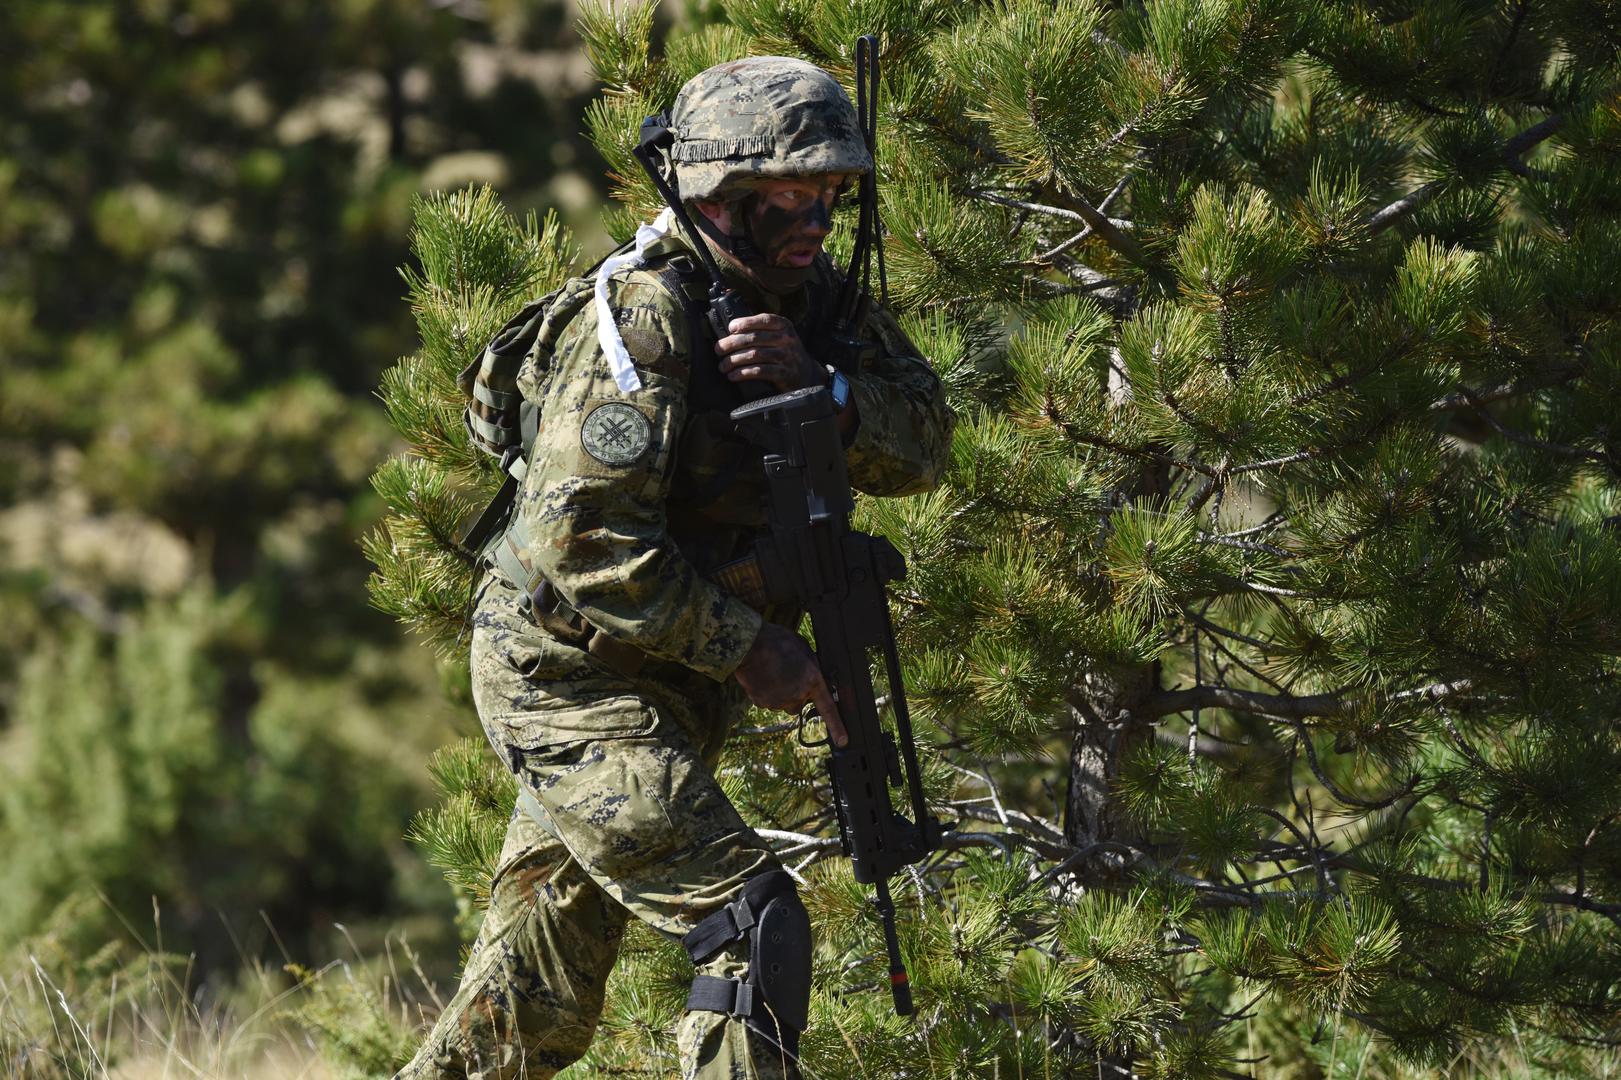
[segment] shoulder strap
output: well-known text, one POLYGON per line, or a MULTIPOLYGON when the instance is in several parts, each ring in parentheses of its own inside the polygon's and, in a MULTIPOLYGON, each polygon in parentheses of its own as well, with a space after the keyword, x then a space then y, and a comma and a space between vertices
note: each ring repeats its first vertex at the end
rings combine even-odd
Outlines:
POLYGON ((717 365, 713 332, 708 319, 708 293, 710 282, 705 270, 686 253, 674 253, 653 270, 668 292, 680 300, 688 322, 689 354, 688 414, 720 410, 729 411, 744 402, 734 385, 720 376, 717 365))

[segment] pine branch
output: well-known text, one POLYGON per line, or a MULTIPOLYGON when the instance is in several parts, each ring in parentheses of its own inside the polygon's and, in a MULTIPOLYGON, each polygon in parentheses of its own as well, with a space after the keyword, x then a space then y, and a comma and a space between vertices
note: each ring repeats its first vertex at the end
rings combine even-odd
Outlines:
MULTIPOLYGON (((1441 178, 1425 184, 1381 209, 1368 219, 1367 228, 1371 235, 1376 235, 1427 204, 1453 184, 1451 178, 1441 178)), ((1566 114, 1560 111, 1505 141, 1500 152, 1504 168, 1519 175, 1528 175, 1528 171, 1521 158, 1528 151, 1560 130, 1566 122, 1566 114)))
MULTIPOLYGON (((1001 848, 1009 841, 1028 848, 1043 858, 1063 859, 1075 853, 1073 849, 1060 840, 1050 840, 1020 832, 994 833, 953 831, 944 833, 939 842, 939 850, 961 850, 972 847, 988 845, 1001 848)), ((779 858, 805 853, 812 856, 803 866, 842 851, 842 842, 837 836, 823 837, 793 831, 756 827, 755 832, 764 839, 788 843, 787 847, 773 849, 779 858)))
POLYGON ((1093 206, 1078 194, 1069 196, 1081 219, 1100 237, 1118 253, 1139 267, 1149 267, 1153 263, 1141 246, 1124 232, 1121 226, 1130 227, 1130 223, 1111 218, 1093 206))
POLYGON ((1134 447, 1080 430, 1059 415, 1056 402, 1049 400, 1044 413, 1066 437, 1076 442, 1143 460, 1174 467, 1207 476, 1215 475, 1212 467, 1196 461, 1140 447, 1134 447))
POLYGON ((1296 554, 1274 545, 1235 539, 1228 536, 1200 532, 1198 537, 1200 541, 1252 552, 1267 554, 1283 559, 1293 559, 1298 557, 1296 554))
POLYGON ((1367 812, 1384 809, 1412 792, 1420 780, 1419 774, 1413 774, 1401 788, 1385 796, 1374 799, 1365 799, 1347 794, 1336 785, 1323 771, 1317 756, 1314 741, 1303 722, 1295 721, 1290 723, 1296 732, 1298 740, 1306 754, 1310 770, 1325 790, 1343 805, 1356 807, 1367 812))
POLYGON ((1210 536, 1210 540, 1232 540, 1271 531, 1289 524, 1289 519, 1283 511, 1275 511, 1266 519, 1257 525, 1231 532, 1210 536))
POLYGON ((1260 582, 1248 581, 1224 575, 1214 575, 1213 580, 1225 588, 1238 593, 1257 593, 1269 596, 1287 598, 1297 598, 1306 595, 1297 590, 1289 589, 1260 582))
POLYGON ((1573 365, 1535 379, 1523 379, 1499 384, 1489 388, 1477 390, 1464 387, 1446 397, 1433 401, 1429 407, 1430 412, 1452 411, 1492 403, 1545 389, 1553 388, 1573 381, 1586 373, 1585 366, 1573 365))
POLYGON ((1488 93, 1495 90, 1504 65, 1510 56, 1522 30, 1529 12, 1529 0, 1518 0, 1514 17, 1485 82, 1488 93))
POLYGON ((1132 227, 1132 222, 1108 217, 1077 194, 1069 196, 1070 208, 1015 199, 991 191, 975 190, 968 193, 974 197, 995 204, 1083 223, 1124 257, 1139 266, 1149 266, 1151 261, 1141 247, 1123 231, 1132 227))
POLYGON ((1062 844, 1064 839, 1061 832, 1037 818, 1016 810, 1004 810, 1000 812, 958 802, 952 804, 953 810, 966 818, 1005 825, 1009 830, 1021 830, 1040 840, 1055 844, 1062 844))
MULTIPOLYGON (((1555 889, 1536 893, 1519 890, 1511 891, 1505 894, 1508 899, 1528 899, 1551 905, 1574 908, 1599 914, 1621 926, 1621 905, 1597 902, 1571 889, 1555 889)), ((1477 880, 1461 880, 1437 877, 1404 870, 1399 873, 1399 881, 1441 892, 1482 892, 1477 880)), ((1380 872, 1350 852, 1330 853, 1325 854, 1325 865, 1337 869, 1348 870, 1371 877, 1378 877, 1380 872)))
POLYGON ((1460 391, 1473 412, 1481 418, 1499 434, 1514 442, 1560 455, 1593 461, 1614 468, 1614 463, 1608 454, 1567 445, 1550 442, 1507 427, 1482 406, 1481 402, 1474 400, 1468 389, 1460 391))
POLYGON ((1289 689, 1252 666, 1224 643, 1222 638, 1226 637, 1248 644, 1264 654, 1272 654, 1278 651, 1276 646, 1211 623, 1200 616, 1190 612, 1189 616, 1192 621, 1211 635, 1210 643, 1251 676, 1285 694, 1289 694, 1289 689))
MULTIPOLYGON (((1051 262, 1092 235, 1094 231, 1090 224, 1086 224, 1081 230, 1049 250, 1032 256, 1030 262, 1037 265, 1051 262)), ((1111 204, 1123 193, 1131 175, 1128 170, 1119 180, 1096 208, 1099 213, 1106 214, 1111 204)))

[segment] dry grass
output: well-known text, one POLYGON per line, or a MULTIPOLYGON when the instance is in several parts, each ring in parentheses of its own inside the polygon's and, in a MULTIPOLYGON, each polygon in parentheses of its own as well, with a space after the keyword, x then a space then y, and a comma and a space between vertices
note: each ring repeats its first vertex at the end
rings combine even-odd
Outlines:
POLYGON ((10 962, 0 981, 0 1074, 20 1080, 124 1080, 305 1078, 309 1080, 338 1080, 321 1056, 321 1047, 294 1021, 294 1010, 312 990, 263 970, 257 972, 258 989, 237 987, 224 994, 189 987, 185 970, 172 959, 153 954, 99 978, 85 978, 82 972, 52 974, 36 955, 26 956, 20 972, 10 962))
POLYGON ((129 943, 109 943, 89 955, 71 945, 72 935, 46 935, 0 957, 0 1076, 10 1080, 347 1080, 391 1076, 408 1054, 424 1013, 437 1013, 433 989, 404 938, 389 935, 380 956, 364 957, 351 941, 352 961, 336 960, 317 972, 240 956, 235 978, 197 980, 192 959, 163 952, 139 939, 131 930, 129 943))

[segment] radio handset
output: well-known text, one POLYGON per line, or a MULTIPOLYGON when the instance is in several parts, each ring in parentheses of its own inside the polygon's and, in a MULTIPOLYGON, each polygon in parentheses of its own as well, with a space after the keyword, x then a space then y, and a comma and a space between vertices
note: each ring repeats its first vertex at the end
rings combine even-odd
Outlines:
MULTIPOLYGON (((717 340, 728 335, 731 321, 757 314, 737 291, 725 282, 706 244, 691 220, 676 189, 660 168, 659 155, 668 153, 674 142, 667 113, 646 117, 642 123, 638 143, 633 153, 688 237, 691 247, 702 263, 711 281, 708 297, 707 318, 717 340)), ((734 384, 744 401, 758 401, 774 393, 774 388, 762 380, 754 379, 734 384)))

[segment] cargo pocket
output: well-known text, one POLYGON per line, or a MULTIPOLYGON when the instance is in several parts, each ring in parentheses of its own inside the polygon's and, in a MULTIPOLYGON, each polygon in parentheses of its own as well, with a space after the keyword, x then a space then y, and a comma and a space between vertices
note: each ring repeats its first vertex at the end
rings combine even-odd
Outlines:
POLYGON ((491 650, 502 658, 514 673, 529 681, 553 680, 565 677, 581 663, 579 651, 554 640, 539 631, 515 634, 491 642, 491 650))
POLYGON ((604 884, 662 861, 695 843, 672 789, 673 778, 683 773, 684 738, 663 729, 659 711, 635 698, 614 698, 582 707, 573 704, 566 712, 506 713, 490 718, 491 738, 504 741, 520 782, 540 807, 543 828, 559 839, 587 872, 604 884))
POLYGON ((593 741, 651 736, 659 727, 661 717, 653 707, 633 698, 616 698, 588 704, 570 703, 565 707, 496 714, 490 718, 491 738, 508 747, 528 754, 545 754, 583 745, 593 741))

